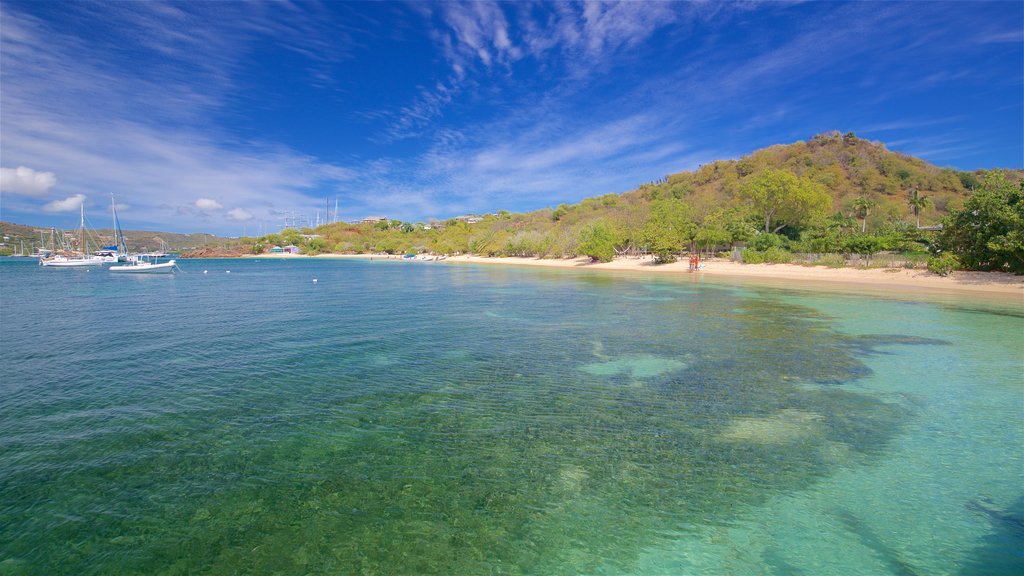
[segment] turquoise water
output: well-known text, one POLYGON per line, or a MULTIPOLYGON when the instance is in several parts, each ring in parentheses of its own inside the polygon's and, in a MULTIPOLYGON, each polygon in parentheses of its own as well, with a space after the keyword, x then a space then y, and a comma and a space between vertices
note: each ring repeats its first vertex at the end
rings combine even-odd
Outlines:
POLYGON ((121 277, 100 271, 41 269, 32 262, 0 261, 0 574, 1020 574, 1024 560, 1024 306, 950 301, 922 303, 663 278, 419 262, 183 260, 179 276, 121 277))

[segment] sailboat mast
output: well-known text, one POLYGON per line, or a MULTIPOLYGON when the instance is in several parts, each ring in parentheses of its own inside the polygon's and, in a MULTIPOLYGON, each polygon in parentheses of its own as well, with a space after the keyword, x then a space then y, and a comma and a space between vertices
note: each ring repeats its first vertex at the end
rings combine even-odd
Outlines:
POLYGON ((111 192, 112 218, 112 223, 113 227, 112 229, 115 242, 114 244, 118 247, 117 251, 119 251, 119 245, 117 230, 116 209, 114 205, 114 196, 111 192))
POLYGON ((82 256, 84 260, 86 253, 85 238, 84 215, 84 199, 80 207, 80 215, 81 237, 81 243, 82 256))

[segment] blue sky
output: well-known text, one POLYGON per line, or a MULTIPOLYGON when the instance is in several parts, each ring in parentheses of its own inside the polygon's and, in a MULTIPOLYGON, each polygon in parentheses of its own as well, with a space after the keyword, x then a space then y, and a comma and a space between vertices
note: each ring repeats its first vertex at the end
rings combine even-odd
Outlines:
POLYGON ((34 225, 76 227, 80 202, 95 227, 107 226, 111 192, 126 228, 241 235, 278 230, 288 212, 326 221, 337 200, 339 220, 377 215, 414 222, 503 209, 525 211, 620 191, 717 159, 735 158, 770 144, 794 142, 828 130, 850 131, 937 164, 963 169, 1022 166, 1024 152, 1024 2, 694 3, 472 2, 73 2, 5 0, 0 6, 0 219, 34 225))

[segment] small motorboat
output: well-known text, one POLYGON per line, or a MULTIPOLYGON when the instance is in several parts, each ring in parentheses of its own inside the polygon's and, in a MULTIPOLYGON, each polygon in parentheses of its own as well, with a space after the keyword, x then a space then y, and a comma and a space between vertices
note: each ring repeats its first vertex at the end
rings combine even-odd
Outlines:
POLYGON ((155 263, 138 258, 130 260, 124 265, 109 267, 110 272, 119 273, 133 273, 146 274, 173 273, 176 268, 176 260, 170 260, 164 263, 155 263))

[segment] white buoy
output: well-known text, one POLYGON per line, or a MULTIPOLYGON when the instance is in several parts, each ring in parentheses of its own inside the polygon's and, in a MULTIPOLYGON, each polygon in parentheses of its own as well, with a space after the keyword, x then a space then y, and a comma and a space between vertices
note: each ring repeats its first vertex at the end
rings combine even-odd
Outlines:
POLYGON ((315 278, 311 281, 313 281, 313 283, 317 283, 319 281, 315 278))
POLYGON ((203 274, 207 274, 208 272, 209 271, 205 270, 204 269, 203 274))
POLYGON ((229 274, 230 274, 230 270, 227 270, 226 273, 229 274))

